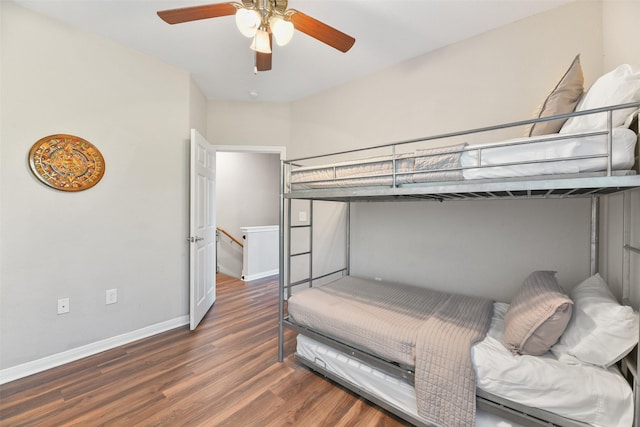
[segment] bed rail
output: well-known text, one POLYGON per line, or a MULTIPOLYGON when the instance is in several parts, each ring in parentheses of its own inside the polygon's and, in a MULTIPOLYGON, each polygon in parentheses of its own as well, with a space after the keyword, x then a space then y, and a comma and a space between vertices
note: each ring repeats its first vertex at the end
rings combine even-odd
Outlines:
MULTIPOLYGON (((637 160, 633 170, 617 171, 614 166, 613 145, 613 113, 618 110, 640 107, 640 102, 636 102, 542 118, 514 122, 377 145, 365 148, 339 151, 334 153, 303 157, 284 161, 284 198, 315 198, 325 200, 363 199, 417 197, 441 201, 451 199, 494 198, 493 194, 486 194, 497 187, 486 184, 499 183, 508 191, 524 187, 528 190, 558 190, 560 184, 553 181, 569 179, 563 188, 578 189, 594 188, 596 194, 606 194, 640 186, 639 166, 637 160), (475 156, 474 164, 455 167, 449 166, 419 171, 402 169, 399 165, 405 160, 441 156, 442 152, 428 153, 399 152, 408 148, 434 148, 433 143, 469 136, 552 120, 563 119, 592 114, 607 114, 607 129, 576 134, 557 134, 479 145, 470 145, 457 149, 447 150, 448 154, 475 156), (430 178, 425 182, 412 183, 408 177, 417 174, 462 173, 510 167, 520 168, 563 162, 569 164, 592 159, 603 159, 606 166, 595 172, 567 173, 510 177, 495 179, 484 178, 476 179, 467 178, 453 181, 434 181, 430 178), (567 155, 535 160, 519 159, 488 164, 484 162, 487 152, 514 147, 530 146, 537 143, 551 143, 576 138, 600 138, 607 143, 601 152, 575 155, 567 155), (322 166, 323 162, 356 156, 366 160, 339 161, 339 165, 361 165, 380 162, 388 163, 383 171, 357 175, 338 176, 335 165, 322 166), (333 166, 333 176, 294 182, 291 174, 314 168, 331 170, 333 166), (368 183, 373 178, 385 179, 383 183, 368 183), (591 178, 610 178, 605 181, 591 178), (465 197, 458 197, 457 193, 463 193, 465 197)), ((520 197, 531 197, 533 194, 520 192, 516 195, 508 194, 507 198, 520 197)), ((559 197, 578 197, 584 194, 564 193, 559 197)), ((553 191, 550 197, 558 195, 553 191)))

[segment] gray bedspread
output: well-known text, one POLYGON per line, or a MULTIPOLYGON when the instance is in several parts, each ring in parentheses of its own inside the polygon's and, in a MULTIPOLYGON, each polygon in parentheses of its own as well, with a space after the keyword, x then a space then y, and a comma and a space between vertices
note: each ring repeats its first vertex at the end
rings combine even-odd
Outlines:
POLYGON ((288 309, 291 319, 298 324, 309 327, 385 359, 415 368, 415 384, 419 415, 437 425, 446 426, 472 426, 475 422, 475 373, 472 366, 470 350, 473 343, 484 338, 490 323, 493 303, 487 299, 450 294, 416 287, 369 280, 348 276, 327 285, 298 292, 289 298, 288 309))

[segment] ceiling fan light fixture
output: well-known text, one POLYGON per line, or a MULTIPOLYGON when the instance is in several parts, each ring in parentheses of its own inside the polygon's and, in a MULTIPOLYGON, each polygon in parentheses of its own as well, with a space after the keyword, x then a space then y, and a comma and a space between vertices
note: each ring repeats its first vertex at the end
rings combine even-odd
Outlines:
POLYGON ((252 50, 262 53, 272 53, 271 49, 269 33, 262 29, 258 29, 253 39, 251 46, 250 46, 252 50))
POLYGON ((273 15, 269 20, 269 25, 276 42, 280 46, 284 46, 289 43, 293 36, 294 32, 294 26, 292 22, 278 15, 273 15))
POLYGON ((259 13, 255 10, 240 8, 235 15, 236 23, 237 27, 242 34, 246 37, 254 37, 261 23, 261 18, 259 13))

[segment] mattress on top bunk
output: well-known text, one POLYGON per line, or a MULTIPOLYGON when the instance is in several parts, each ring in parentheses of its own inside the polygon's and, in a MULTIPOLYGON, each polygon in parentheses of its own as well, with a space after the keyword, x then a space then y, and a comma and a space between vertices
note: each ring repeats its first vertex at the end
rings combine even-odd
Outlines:
POLYGON ((451 425, 472 425, 475 414, 475 373, 472 368, 470 349, 473 343, 483 338, 489 326, 492 310, 492 302, 487 299, 446 293, 410 286, 346 276, 324 286, 304 290, 291 296, 288 301, 289 316, 296 324, 309 327, 379 356, 384 359, 415 368, 415 384, 419 414, 436 424, 451 425), (435 395, 431 390, 439 390, 435 395))
MULTIPOLYGON (((531 407, 542 409, 564 417, 600 427, 630 427, 633 421, 633 392, 616 367, 606 369, 590 365, 567 365, 556 360, 551 356, 514 356, 500 343, 504 328, 504 317, 509 304, 495 303, 491 325, 486 337, 472 347, 472 360, 478 376, 478 388, 497 396, 531 407)), ((302 335, 298 335, 296 354, 321 368, 325 369, 376 396, 395 407, 417 418, 415 389, 405 381, 389 375, 358 359, 302 335)), ((475 422, 477 427, 492 426, 518 426, 479 411, 475 422)))
MULTIPOLYGON (((497 147, 500 143, 482 144, 481 166, 504 164, 510 162, 521 162, 607 154, 608 135, 576 136, 569 139, 555 140, 557 134, 545 135, 546 141, 532 143, 528 144, 497 147)), ((465 179, 496 178, 590 172, 607 171, 607 157, 582 159, 578 160, 561 160, 530 164, 523 164, 508 166, 495 166, 484 168, 472 168, 478 164, 478 150, 471 150, 463 154, 461 158, 461 164, 465 169, 463 173, 465 179)), ((613 128, 612 133, 612 170, 629 170, 634 166, 635 148, 638 137, 634 131, 626 128, 613 128)), ((511 144, 526 141, 531 138, 519 138, 506 141, 511 144)), ((479 148, 474 146, 469 148, 479 148)))
MULTIPOLYGON (((393 185, 393 177, 394 165, 392 156, 383 156, 324 165, 307 167, 297 167, 291 171, 290 182, 293 189, 320 188, 345 187, 375 185, 393 185)), ((415 159, 412 152, 396 156, 396 181, 398 185, 413 182, 412 177, 415 165, 415 159)))
MULTIPOLYGON (((607 159, 603 157, 573 160, 561 160, 572 157, 596 155, 607 155, 608 135, 583 136, 579 134, 548 135, 467 146, 463 144, 416 151, 395 156, 396 185, 419 183, 491 178, 502 178, 607 171, 607 159), (479 148, 481 152, 481 168, 477 167, 479 148), (510 165, 514 162, 527 162, 527 164, 510 165)), ((291 170, 289 185, 292 190, 369 186, 393 186, 394 156, 382 156, 316 166, 296 167, 291 170)), ((634 164, 634 153, 638 135, 632 130, 625 128, 614 128, 612 132, 612 170, 630 170, 634 164)))

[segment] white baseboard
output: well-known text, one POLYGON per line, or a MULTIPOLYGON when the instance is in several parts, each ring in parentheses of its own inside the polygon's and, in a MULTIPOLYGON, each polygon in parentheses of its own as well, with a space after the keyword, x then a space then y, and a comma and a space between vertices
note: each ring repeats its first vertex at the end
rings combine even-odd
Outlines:
POLYGON ((262 272, 255 274, 246 276, 242 276, 241 279, 244 281, 251 281, 267 277, 277 275, 279 272, 279 268, 274 270, 262 272))
POLYGON ((179 327, 189 324, 189 315, 181 317, 152 325, 133 331, 79 347, 16 366, 0 370, 0 384, 6 383, 71 362, 126 344, 179 327))

